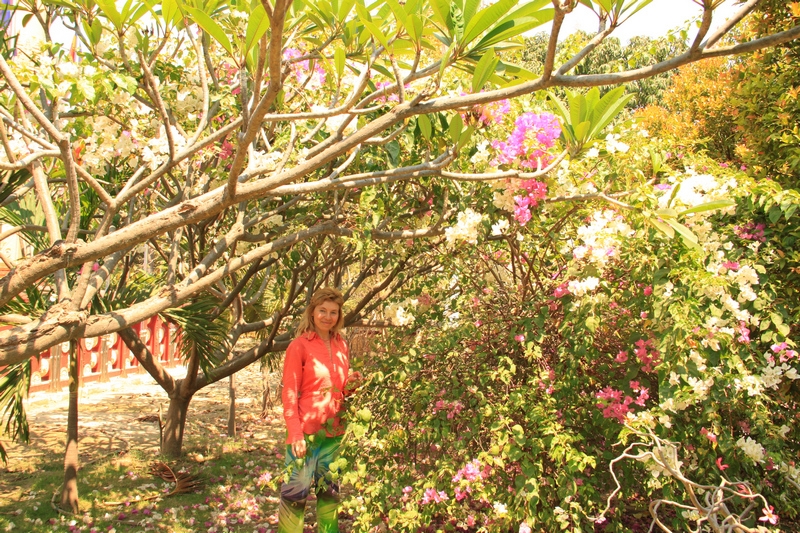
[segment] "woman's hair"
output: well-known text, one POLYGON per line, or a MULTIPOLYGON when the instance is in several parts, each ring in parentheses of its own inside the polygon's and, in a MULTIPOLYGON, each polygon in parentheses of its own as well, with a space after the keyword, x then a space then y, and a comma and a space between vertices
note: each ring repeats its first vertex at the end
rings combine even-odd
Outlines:
POLYGON ((320 305, 327 301, 335 302, 339 307, 339 314, 337 322, 331 329, 331 333, 335 334, 339 333, 342 328, 344 320, 344 314, 342 311, 344 300, 341 292, 334 288, 330 287, 321 288, 314 292, 308 305, 305 310, 297 327, 296 332, 296 336, 298 337, 306 333, 315 331, 313 319, 314 310, 320 305))

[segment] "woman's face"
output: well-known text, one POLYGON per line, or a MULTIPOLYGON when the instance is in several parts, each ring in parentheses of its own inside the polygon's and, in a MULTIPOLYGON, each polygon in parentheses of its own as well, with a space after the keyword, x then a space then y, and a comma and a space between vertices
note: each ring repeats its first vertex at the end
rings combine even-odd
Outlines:
POLYGON ((315 308, 313 312, 313 319, 315 328, 318 334, 322 336, 327 336, 338 321, 340 312, 339 304, 328 300, 317 306, 315 308))

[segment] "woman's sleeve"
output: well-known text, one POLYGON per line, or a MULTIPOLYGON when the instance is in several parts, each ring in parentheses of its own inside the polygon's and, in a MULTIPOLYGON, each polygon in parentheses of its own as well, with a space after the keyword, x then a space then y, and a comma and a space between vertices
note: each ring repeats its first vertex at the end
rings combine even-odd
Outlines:
POLYGON ((283 413, 287 429, 287 445, 304 439, 298 408, 298 395, 302 381, 303 363, 303 348, 301 342, 293 341, 287 349, 284 362, 282 399, 283 407, 283 413))

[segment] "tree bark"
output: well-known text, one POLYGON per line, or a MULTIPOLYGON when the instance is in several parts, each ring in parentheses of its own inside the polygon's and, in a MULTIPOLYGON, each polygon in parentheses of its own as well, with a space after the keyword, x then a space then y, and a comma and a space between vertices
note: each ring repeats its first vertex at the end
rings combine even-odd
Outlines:
POLYGON ((228 424, 227 431, 230 438, 236 438, 236 408, 235 404, 236 400, 236 389, 235 374, 231 374, 229 377, 229 401, 228 424))
POLYGON ((78 457, 78 401, 79 379, 79 364, 77 358, 76 341, 72 340, 70 346, 69 374, 70 376, 66 447, 64 461, 64 481, 61 498, 61 508, 70 509, 75 513, 79 512, 78 489, 77 485, 78 457))
POLYGON ((161 452, 165 457, 178 458, 182 453, 182 444, 189 404, 193 396, 200 388, 195 386, 199 369, 199 362, 196 347, 192 346, 192 351, 187 363, 187 374, 185 378, 176 381, 173 390, 169 395, 170 399, 167 415, 162 432, 161 452))
POLYGON ((171 395, 162 433, 161 451, 162 455, 172 458, 176 458, 180 456, 182 452, 182 444, 187 416, 188 408, 194 392, 187 395, 182 394, 181 387, 176 387, 175 392, 171 395))

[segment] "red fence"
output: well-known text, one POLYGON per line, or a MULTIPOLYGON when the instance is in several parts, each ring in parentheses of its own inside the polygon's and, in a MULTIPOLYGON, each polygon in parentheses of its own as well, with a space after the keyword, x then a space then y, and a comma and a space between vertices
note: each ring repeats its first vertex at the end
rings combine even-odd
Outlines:
MULTIPOLYGON (((79 363, 79 379, 83 382, 101 381, 106 382, 113 378, 146 372, 145 371, 117 333, 113 333, 99 337, 79 339, 76 352, 79 363)), ((31 361, 31 392, 60 390, 69 385, 69 342, 65 342, 50 349, 31 361)), ((181 365, 179 351, 180 336, 177 326, 162 321, 160 317, 156 316, 132 326, 152 353, 165 368, 181 365)))

